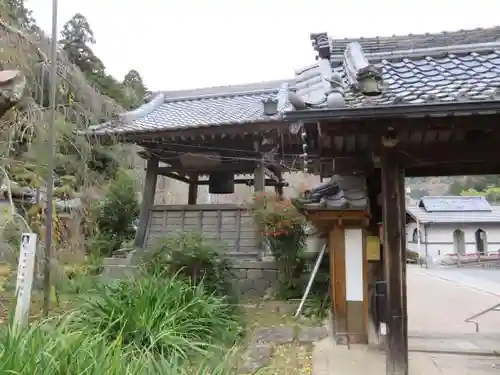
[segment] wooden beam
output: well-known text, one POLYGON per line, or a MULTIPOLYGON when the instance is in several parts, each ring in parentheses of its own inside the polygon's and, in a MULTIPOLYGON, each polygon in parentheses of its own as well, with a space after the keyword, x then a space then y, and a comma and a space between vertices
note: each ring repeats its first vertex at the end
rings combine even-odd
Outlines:
POLYGON ((146 174, 143 189, 143 191, 138 226, 134 242, 134 247, 139 248, 143 247, 145 243, 147 230, 148 224, 149 226, 150 211, 154 204, 158 172, 158 158, 152 157, 147 161, 146 174))
POLYGON ((157 174, 170 178, 174 179, 181 182, 188 183, 188 185, 191 181, 187 178, 183 176, 182 177, 179 173, 173 172, 165 172, 157 174))
MULTIPOLYGON (((279 182, 274 181, 276 180, 269 179, 265 179, 265 186, 273 186, 278 187, 282 186, 286 186, 290 185, 288 183, 283 181, 279 182)), ((235 184, 240 184, 244 185, 253 186, 255 182, 253 178, 238 178, 240 179, 235 179, 235 184)), ((208 180, 200 180, 196 183, 199 185, 208 185, 208 180)))
POLYGON ((408 363, 406 350, 408 337, 405 337, 407 320, 404 314, 405 309, 403 295, 403 276, 402 272, 403 256, 406 250, 402 243, 402 233, 406 228, 401 218, 402 206, 405 197, 401 195, 401 179, 403 175, 398 164, 397 153, 392 149, 383 149, 381 154, 382 180, 382 195, 384 230, 384 251, 385 271, 387 287, 388 329, 387 356, 386 371, 387 375, 408 375, 408 363))
POLYGON ((228 171, 236 173, 243 174, 247 173, 249 174, 254 172, 255 166, 255 162, 251 161, 253 162, 239 163, 222 163, 215 167, 211 168, 195 169, 197 168, 182 168, 182 166, 176 167, 160 167, 157 173, 164 175, 167 173, 179 173, 179 172, 187 174, 193 173, 204 174, 209 174, 213 172, 228 171))
POLYGON ((452 176, 479 175, 492 175, 500 174, 500 161, 490 160, 489 162, 479 163, 460 163, 444 165, 428 166, 419 166, 409 167, 405 169, 405 176, 408 177, 452 176))
POLYGON ((338 135, 357 134, 361 130, 374 136, 384 135, 387 131, 392 130, 399 132, 415 131, 438 130, 456 129, 465 130, 495 130, 500 119, 500 115, 496 114, 488 115, 484 114, 465 116, 453 116, 451 113, 449 116, 414 118, 409 117, 404 119, 388 118, 359 119, 353 120, 336 121, 322 120, 320 122, 323 135, 338 135))
POLYGON ((168 139, 184 138, 189 139, 201 138, 202 134, 206 138, 213 136, 222 136, 227 137, 234 135, 245 137, 253 137, 258 136, 278 130, 288 130, 289 123, 281 121, 273 121, 275 122, 239 124, 232 124, 213 126, 204 126, 172 129, 172 128, 159 131, 140 131, 119 136, 122 140, 137 143, 143 140, 168 139))
POLYGON ((481 142, 442 143, 438 142, 419 145, 398 145, 397 150, 399 160, 401 164, 409 167, 414 166, 433 165, 449 163, 467 163, 478 162, 476 163, 490 162, 493 157, 498 154, 498 146, 500 143, 495 137, 490 140, 481 142))

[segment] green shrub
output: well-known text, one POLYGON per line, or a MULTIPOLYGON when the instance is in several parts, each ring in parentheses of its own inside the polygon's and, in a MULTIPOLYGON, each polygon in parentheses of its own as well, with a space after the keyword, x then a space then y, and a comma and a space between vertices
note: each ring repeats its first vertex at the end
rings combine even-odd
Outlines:
POLYGON ((167 278, 154 276, 152 277, 142 277, 138 279, 98 285, 96 295, 86 298, 79 308, 78 319, 74 322, 77 329, 85 329, 93 331, 95 335, 104 335, 111 343, 119 336, 123 345, 129 345, 163 355, 167 358, 188 358, 194 353, 204 353, 213 346, 232 345, 243 332, 239 317, 234 314, 233 307, 217 296, 207 293, 202 283, 193 285, 178 277, 167 278))
POLYGON ((158 245, 145 256, 142 261, 142 267, 149 274, 169 277, 176 275, 188 279, 197 284, 202 281, 208 293, 214 293, 219 296, 227 299, 228 303, 237 304, 238 300, 238 294, 234 284, 236 277, 232 271, 230 259, 222 252, 224 245, 208 239, 199 233, 191 232, 182 232, 160 241, 158 245))

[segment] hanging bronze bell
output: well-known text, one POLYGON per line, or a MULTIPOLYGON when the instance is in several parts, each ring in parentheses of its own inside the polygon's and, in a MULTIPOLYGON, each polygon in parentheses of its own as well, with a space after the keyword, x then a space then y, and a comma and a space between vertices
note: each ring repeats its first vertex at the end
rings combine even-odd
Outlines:
POLYGON ((233 173, 225 172, 215 172, 209 175, 209 194, 230 194, 234 193, 235 189, 235 181, 233 173))

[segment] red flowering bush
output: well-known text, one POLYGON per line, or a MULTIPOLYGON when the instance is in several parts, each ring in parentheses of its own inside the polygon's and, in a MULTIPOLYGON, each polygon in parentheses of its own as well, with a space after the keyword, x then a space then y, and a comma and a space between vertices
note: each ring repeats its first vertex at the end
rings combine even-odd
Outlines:
POLYGON ((297 209, 293 204, 291 200, 282 198, 275 194, 260 192, 255 194, 249 206, 249 210, 258 229, 267 237, 277 237, 289 234, 305 223, 305 218, 297 209))
POLYGON ((279 272, 280 289, 278 292, 281 297, 286 298, 294 298, 301 295, 300 284, 300 277, 304 268, 304 263, 301 257, 301 254, 305 244, 305 233, 304 229, 305 219, 289 199, 284 199, 274 194, 261 192, 256 194, 253 198, 249 207, 250 212, 257 227, 262 233, 268 247, 276 261, 279 272))

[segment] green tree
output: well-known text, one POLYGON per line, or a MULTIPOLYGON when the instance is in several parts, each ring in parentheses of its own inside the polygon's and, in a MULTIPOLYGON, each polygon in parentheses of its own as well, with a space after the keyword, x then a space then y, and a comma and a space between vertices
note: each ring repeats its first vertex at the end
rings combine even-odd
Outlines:
POLYGON ((143 80, 139 72, 133 69, 132 68, 125 76, 123 82, 124 87, 129 87, 133 89, 137 96, 141 99, 145 97, 147 90, 143 82, 143 80))
POLYGON ((104 65, 100 59, 95 55, 90 46, 91 45, 95 44, 95 39, 94 34, 86 17, 80 13, 76 13, 69 21, 64 24, 61 34, 62 38, 59 42, 71 62, 77 66, 90 78, 96 76, 103 75, 104 69, 104 65))
POLYGON ((139 206, 134 186, 134 182, 125 171, 120 170, 115 180, 110 183, 108 190, 101 204, 97 207, 96 218, 97 227, 99 232, 98 236, 95 241, 98 247, 99 255, 105 255, 110 256, 114 251, 118 250, 125 241, 132 239, 135 233, 134 224, 138 217, 139 213, 139 206))
POLYGON ((19 27, 28 31, 35 34, 39 34, 41 31, 37 25, 35 20, 32 14, 32 11, 26 8, 24 0, 3 0, 4 2, 1 7, 4 12, 2 16, 6 15, 8 19, 14 23, 19 27))

